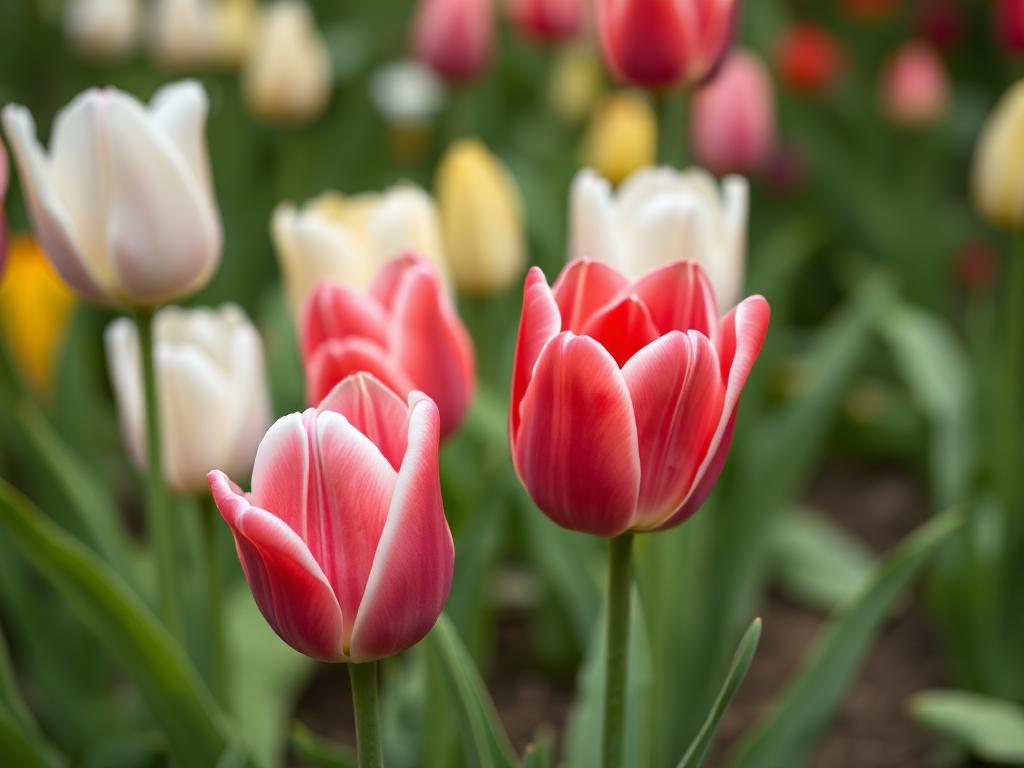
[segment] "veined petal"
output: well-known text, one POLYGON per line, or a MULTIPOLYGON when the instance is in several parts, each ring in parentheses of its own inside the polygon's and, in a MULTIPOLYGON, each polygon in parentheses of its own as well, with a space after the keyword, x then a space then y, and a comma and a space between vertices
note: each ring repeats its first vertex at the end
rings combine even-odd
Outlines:
POLYGON ((400 469, 403 458, 406 452, 409 411, 405 402, 370 373, 359 372, 345 378, 325 397, 318 407, 319 410, 328 410, 340 413, 356 428, 373 442, 396 471, 400 469))
POLYGON ((561 330, 580 334, 593 315, 619 296, 620 292, 628 286, 628 280, 612 267, 602 262, 586 259, 580 259, 572 262, 564 269, 556 281, 552 289, 561 317, 561 330))
POLYGON ((599 342, 612 356, 621 368, 635 353, 659 337, 659 332, 643 302, 635 294, 624 297, 621 301, 607 306, 591 317, 582 332, 599 342))
POLYGON ((380 345, 363 338, 355 337, 343 341, 330 340, 322 344, 305 366, 307 400, 311 405, 319 404, 337 384, 351 374, 363 371, 370 373, 400 396, 406 396, 414 387, 409 378, 393 358, 380 345))
POLYGON ((665 334, 672 330, 687 331, 693 329, 703 334, 713 341, 717 339, 719 322, 714 293, 706 275, 698 264, 692 261, 674 261, 649 273, 638 281, 633 290, 642 299, 661 334, 665 334))
POLYGON ((324 282, 317 285, 303 307, 301 322, 301 342, 303 359, 308 361, 325 341, 332 339, 344 340, 351 337, 363 337, 383 346, 386 342, 385 330, 388 319, 379 303, 371 297, 345 286, 330 282, 324 282))
POLYGON ((281 417, 270 427, 259 446, 253 468, 251 501, 254 505, 267 510, 280 519, 301 538, 305 541, 308 528, 307 514, 311 502, 309 485, 313 467, 313 461, 308 428, 316 413, 311 409, 302 414, 294 413, 281 417))
POLYGON ((509 434, 513 449, 520 420, 520 404, 533 374, 535 365, 545 344, 560 332, 561 320, 557 304, 540 268, 532 267, 527 276, 524 287, 523 304, 514 363, 510 411, 509 434))

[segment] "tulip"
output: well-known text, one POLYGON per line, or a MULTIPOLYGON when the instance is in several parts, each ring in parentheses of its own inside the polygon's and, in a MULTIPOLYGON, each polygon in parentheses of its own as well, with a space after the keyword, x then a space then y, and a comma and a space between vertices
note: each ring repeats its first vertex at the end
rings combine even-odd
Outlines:
POLYGON ((824 29, 809 23, 799 23, 790 27, 779 40, 776 47, 776 67, 780 80, 791 90, 805 95, 816 96, 828 91, 836 84, 845 65, 845 54, 841 44, 824 29))
POLYGON ((990 220, 999 225, 1016 229, 1024 227, 1024 154, 1021 150, 1024 133, 1024 79, 1014 84, 1002 98, 982 130, 975 152, 972 184, 975 207, 990 220))
POLYGON ((998 38, 1007 51, 1017 53, 1024 51, 1024 0, 996 0, 993 21, 998 38))
POLYGON ((553 111, 564 120, 571 123, 577 123, 589 114, 602 88, 602 75, 596 53, 589 44, 569 45, 561 50, 556 57, 548 83, 548 100, 553 111))
POLYGON ((719 75, 695 94, 691 115, 693 150, 698 163, 716 173, 755 173, 764 169, 775 147, 775 105, 771 76, 761 59, 754 53, 742 49, 728 57, 719 75))
POLYGON ((250 53, 243 74, 244 93, 253 112, 269 119, 294 122, 305 122, 317 117, 325 108, 330 97, 332 82, 332 65, 328 49, 316 26, 310 8, 300 0, 277 0, 266 9, 258 23, 250 53))
POLYGON ((720 320, 711 285, 696 262, 676 261, 652 271, 634 283, 605 263, 583 259, 571 262, 551 289, 539 269, 532 268, 527 278, 514 367, 510 419, 510 443, 517 474, 539 508, 559 526, 610 538, 631 531, 659 531, 682 523, 698 509, 712 489, 728 454, 738 399, 766 335, 769 318, 768 303, 760 296, 748 298, 720 320))
POLYGON ((301 348, 306 374, 307 398, 311 406, 321 402, 341 379, 360 370, 369 372, 403 398, 415 389, 423 392, 438 404, 442 437, 450 436, 460 425, 471 400, 475 379, 472 341, 449 300, 437 272, 423 258, 409 254, 390 261, 380 270, 368 292, 363 293, 334 283, 320 283, 304 306, 300 326, 301 348))
POLYGON ((150 307, 189 295, 205 285, 215 272, 221 253, 221 227, 212 188, 203 132, 207 109, 207 96, 198 82, 184 81, 160 89, 148 108, 117 89, 87 90, 56 116, 51 142, 51 154, 47 156, 37 141, 32 116, 22 105, 8 105, 3 111, 3 123, 15 154, 28 209, 38 239, 63 279, 82 297, 104 304, 150 307))
POLYGON ((505 290, 521 276, 526 257, 523 228, 522 200, 515 179, 507 168, 479 142, 474 140, 460 140, 450 146, 441 160, 437 171, 436 186, 446 255, 456 286, 466 293, 487 295, 505 290))
POLYGON ((389 64, 374 75, 371 86, 371 94, 378 111, 387 122, 393 125, 407 127, 417 127, 429 123, 443 106, 445 99, 445 85, 431 70, 412 60, 403 60, 389 64))
POLYGON ((290 204, 279 205, 273 216, 272 233, 291 304, 295 312, 300 309, 315 286, 324 281, 335 282, 358 289, 366 288, 386 261, 408 251, 414 251, 431 263, 444 275, 445 266, 440 220, 433 200, 422 189, 404 183, 379 194, 367 194, 346 198, 336 193, 327 193, 309 202, 300 211, 290 204))
POLYGON ((745 237, 748 203, 748 185, 742 177, 725 177, 720 188, 714 179, 703 170, 694 168, 681 172, 667 168, 646 168, 632 175, 614 196, 608 182, 587 168, 577 175, 571 190, 570 259, 591 258, 603 261, 634 280, 656 267, 680 259, 696 260, 710 278, 719 306, 731 306, 738 301, 743 286, 745 258, 745 237))
POLYGON ((234 535, 239 558, 258 607, 277 634, 299 652, 323 661, 368 662, 398 653, 419 641, 437 621, 450 589, 455 553, 442 506, 438 468, 439 418, 436 406, 422 393, 412 392, 407 404, 370 375, 362 372, 341 382, 319 408, 282 417, 268 430, 257 451, 250 494, 245 494, 221 471, 210 472, 209 484, 217 506, 234 535))
POLYGON ((491 56, 493 31, 493 13, 492 0, 422 0, 415 21, 413 32, 413 49, 420 60, 443 77, 456 82, 462 82, 474 79, 485 69, 491 56))
POLYGON ((928 0, 919 10, 917 21, 917 26, 920 34, 938 49, 943 50, 950 48, 957 44, 963 36, 965 25, 964 12, 957 0, 928 0))
POLYGON ((941 59, 929 45, 918 42, 910 42, 901 47, 888 63, 882 75, 881 86, 881 101, 883 110, 894 123, 909 126, 919 126, 931 124, 942 118, 947 111, 950 97, 949 80, 941 59))
POLYGON ((697 83, 709 77, 726 54, 731 43, 740 0, 597 0, 597 24, 607 67, 621 80, 643 86, 656 87, 697 83))
POLYGON ((71 0, 65 10, 64 22, 67 35, 78 49, 88 56, 104 59, 120 57, 130 52, 137 42, 140 26, 140 13, 139 0, 71 0))
POLYGON ((156 58, 165 66, 175 68, 203 67, 214 63, 218 56, 217 25, 219 21, 217 5, 211 0, 158 0, 153 11, 152 44, 156 58))
POLYGON ((587 133, 583 141, 583 161, 613 183, 618 184, 637 170, 652 164, 656 160, 658 132, 657 118, 648 100, 636 91, 620 91, 605 96, 594 111, 587 133))
POLYGON ((220 0, 216 7, 217 51, 218 59, 222 64, 236 66, 242 64, 248 56, 258 18, 255 0, 220 0))
POLYGON ((586 20, 586 3, 582 0, 509 0, 509 14, 515 25, 527 39, 542 43, 559 43, 573 38, 582 33, 586 20))
POLYGON ((876 23, 891 18, 899 11, 903 0, 842 0, 842 8, 846 15, 855 21, 870 23, 876 23))
POLYGON ((14 362, 33 388, 44 395, 49 394, 53 389, 55 369, 74 303, 74 296, 57 274, 36 242, 30 236, 16 235, 11 239, 6 272, 0 271, 0 326, 14 362))

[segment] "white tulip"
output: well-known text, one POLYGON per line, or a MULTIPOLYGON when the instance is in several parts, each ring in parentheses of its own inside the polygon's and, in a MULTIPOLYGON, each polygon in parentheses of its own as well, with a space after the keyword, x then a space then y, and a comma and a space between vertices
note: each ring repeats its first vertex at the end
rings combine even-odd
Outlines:
POLYGON ((154 306, 191 294, 209 282, 219 262, 223 235, 211 184, 204 130, 208 104, 205 92, 197 82, 183 81, 158 90, 148 108, 118 89, 91 89, 81 94, 55 117, 48 156, 37 140, 34 120, 26 108, 12 104, 3 109, 3 123, 14 153, 35 234, 64 280, 81 295, 98 303, 131 306, 154 306))
POLYGON ((661 167, 642 169, 634 173, 614 193, 609 182, 590 169, 585 169, 577 175, 571 190, 570 258, 591 258, 605 261, 633 279, 664 263, 678 259, 691 259, 701 264, 710 279, 720 308, 732 308, 740 298, 745 274, 748 186, 744 177, 726 176, 720 186, 710 174, 698 167, 682 171, 661 167))
POLYGON ((77 48, 87 55, 99 58, 112 58, 128 54, 134 47, 138 38, 140 22, 139 0, 72 0, 66 7, 64 18, 65 31, 77 48))
POLYGON ((153 9, 151 39, 154 54, 160 63, 166 66, 178 68, 208 66, 216 61, 219 53, 218 25, 220 20, 218 6, 210 0, 157 0, 153 9))
MULTIPOLYGON (((240 308, 229 304, 217 310, 168 307, 157 312, 154 325, 156 374, 164 476, 169 486, 179 492, 201 491, 207 487, 206 473, 215 468, 222 468, 239 481, 250 473, 259 443, 270 423, 270 409, 261 337, 240 308)), ((113 322, 104 333, 108 367, 117 404, 121 428, 131 456, 138 466, 145 466, 145 421, 143 385, 137 326, 124 317, 113 322)))
POLYGON ((433 71, 414 60, 400 60, 389 64, 376 72, 371 83, 371 97, 378 111, 388 123, 401 126, 416 126, 428 123, 441 109, 446 97, 444 82, 433 71))
POLYGON ((347 198, 337 193, 327 193, 310 201, 301 209, 287 203, 278 206, 272 219, 272 234, 291 306, 297 312, 313 288, 322 281, 331 281, 361 289, 367 287, 382 264, 407 251, 414 251, 435 265, 443 275, 446 271, 439 219, 435 203, 427 193, 415 186, 402 183, 380 194, 365 194, 347 198))

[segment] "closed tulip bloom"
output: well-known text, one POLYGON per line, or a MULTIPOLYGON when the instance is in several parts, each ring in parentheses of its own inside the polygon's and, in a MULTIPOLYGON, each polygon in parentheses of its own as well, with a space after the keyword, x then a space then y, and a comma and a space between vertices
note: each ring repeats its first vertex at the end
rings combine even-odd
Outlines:
POLYGON ((620 91, 605 95, 594 111, 587 132, 583 140, 583 163, 593 169, 616 185, 641 168, 651 165, 656 160, 658 133, 657 118, 649 101, 640 93, 633 91, 620 91))
POLYGON ((738 399, 766 336, 770 308, 761 296, 748 298, 720 320, 711 287, 697 263, 674 261, 633 282, 606 264, 579 259, 569 264, 551 289, 537 267, 527 276, 513 376, 510 421, 511 450, 517 473, 538 507, 557 524, 576 531, 611 537, 627 531, 663 530, 682 523, 702 505, 717 479, 729 451, 738 399))
POLYGON ((17 162, 28 210, 38 239, 61 276, 80 295, 97 303, 130 306, 154 306, 187 296, 205 285, 216 271, 221 255, 221 227, 210 178, 204 132, 208 97, 198 82, 184 81, 160 89, 148 108, 117 89, 88 90, 78 97, 55 118, 48 156, 36 139, 34 121, 26 108, 10 104, 3 110, 3 123, 17 162))
POLYGON ((380 194, 371 193, 348 197, 333 192, 325 193, 299 209, 290 204, 282 204, 275 210, 272 223, 272 234, 289 299, 294 310, 298 311, 317 284, 328 280, 361 290, 368 287, 376 274, 387 261, 407 251, 414 251, 433 265, 442 275, 446 274, 440 220, 434 201, 420 188, 403 183, 380 194))
MULTIPOLYGON (((164 477, 169 487, 180 492, 195 492, 205 489, 209 469, 220 466, 237 478, 249 475, 259 442, 270 421, 269 395, 266 382, 262 344, 259 335, 240 308, 229 304, 217 310, 168 307, 158 311, 154 324, 156 369, 164 477)), ((135 324, 123 317, 110 325, 105 335, 108 368, 117 402, 120 424, 130 455, 139 467, 145 466, 145 418, 142 374, 138 334, 135 324)))
POLYGON ((436 188, 446 255, 456 286, 466 293, 488 295, 508 289, 522 274, 526 257, 521 196, 512 173, 479 142, 474 140, 461 140, 449 146, 437 169, 436 188))
POLYGON ((710 75, 726 54, 731 43, 740 0, 597 0, 597 21, 600 38, 607 66, 621 80, 643 86, 659 87, 700 82, 710 75))
POLYGON ((494 22, 492 0, 422 0, 414 23, 413 36, 413 48, 417 57, 425 64, 442 76, 452 81, 460 82, 474 79, 487 67, 491 54, 494 22))
POLYGON ((726 177, 720 185, 705 171, 695 168, 681 172, 665 167, 644 169, 634 174, 614 194, 608 182, 587 168, 578 174, 571 190, 570 259, 590 258, 602 261, 634 280, 656 267, 680 259, 697 261, 709 277, 719 306, 731 306, 739 300, 744 281, 748 198, 748 184, 741 176, 726 177))
POLYGON ((715 79, 698 91, 694 98, 691 116, 693 150, 698 163, 715 173, 756 173, 764 169, 774 150, 776 114, 772 81, 768 69, 757 55, 746 49, 732 53, 715 79))
POLYGON ((845 66, 846 55, 841 43, 823 28, 810 23, 797 23, 788 28, 778 41, 775 52, 776 67, 780 81, 791 90, 809 96, 818 96, 832 88, 837 82, 845 66))
POLYGON ((583 30, 586 20, 586 3, 582 0, 509 0, 509 14, 518 29, 528 39, 543 43, 559 43, 577 36, 583 30))
POLYGON ((885 114, 895 123, 911 127, 931 124, 939 120, 947 113, 950 97, 950 83, 941 59, 931 47, 922 42, 910 42, 901 47, 888 63, 882 74, 880 99, 885 114))
POLYGON ((1024 81, 1018 81, 1004 95, 983 128, 975 150, 972 178, 972 188, 975 207, 992 222, 1005 227, 1017 229, 1024 227, 1024 81))
POLYGON ((209 483, 215 502, 234 535, 239 559, 259 609, 276 633, 295 650, 321 661, 366 662, 393 655, 414 645, 432 628, 442 610, 451 586, 454 558, 453 542, 443 510, 439 478, 439 415, 430 399, 415 391, 407 403, 364 372, 344 380, 319 407, 278 419, 260 443, 253 472, 252 492, 246 495, 220 471, 210 472, 209 483))
POLYGON ((1006 50, 1016 53, 1024 50, 1024 0, 995 0, 993 19, 995 30, 1000 41, 1006 50))
POLYGON ((471 339, 450 301, 437 272, 424 260, 412 254, 394 259, 381 269, 367 293, 336 284, 323 282, 314 291, 304 307, 300 325, 301 347, 306 375, 307 399, 312 406, 321 402, 339 381, 357 371, 369 372, 403 398, 414 390, 422 391, 438 405, 442 438, 452 434, 460 425, 471 400, 475 382, 474 359, 471 339))
POLYGON ((165 66, 176 68, 201 67, 208 66, 218 60, 220 42, 218 38, 219 8, 213 0, 157 0, 153 10, 152 23, 152 47, 157 60, 165 66))
POLYGON ((65 30, 74 45, 85 55, 101 59, 115 58, 130 53, 138 41, 140 26, 140 14, 139 0, 71 0, 66 7, 64 19, 65 30))
POLYGON ((306 122, 322 114, 329 100, 332 86, 332 67, 329 52, 308 6, 300 0, 278 0, 266 8, 258 24, 243 75, 244 93, 253 112, 269 119, 291 122, 306 122))
POLYGON ((548 81, 548 101, 552 110, 567 122, 575 123, 585 118, 591 111, 603 87, 603 75, 597 53, 588 42, 567 46, 560 50, 555 60, 548 81))

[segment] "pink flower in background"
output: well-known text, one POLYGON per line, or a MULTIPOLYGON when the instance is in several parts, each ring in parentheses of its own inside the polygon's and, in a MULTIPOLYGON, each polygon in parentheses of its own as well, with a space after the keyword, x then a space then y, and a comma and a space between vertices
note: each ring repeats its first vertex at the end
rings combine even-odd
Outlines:
POLYGON ((413 44, 416 55, 421 61, 439 74, 452 81, 468 81, 478 76, 487 67, 493 44, 493 11, 492 0, 422 0, 415 21, 413 36, 413 44))
POLYGON ((300 323, 301 349, 305 367, 308 404, 317 405, 345 376, 366 370, 402 397, 417 389, 434 399, 441 414, 441 435, 447 437, 459 427, 472 397, 475 383, 474 356, 470 336, 456 313, 434 266, 416 255, 406 255, 388 262, 378 273, 367 293, 333 283, 320 283, 305 303, 300 323))
POLYGON ((416 391, 405 402, 368 374, 359 374, 342 381, 320 407, 280 418, 266 434, 257 453, 250 494, 245 494, 219 470, 209 473, 210 488, 219 510, 234 534, 238 556, 258 607, 280 637, 299 652, 324 661, 366 662, 392 655, 412 646, 428 632, 442 611, 450 589, 454 562, 453 544, 442 506, 438 469, 439 415, 433 401, 416 391))
POLYGON ((523 35, 529 39, 544 43, 558 43, 575 37, 584 29, 587 5, 585 0, 509 0, 509 15, 523 35))
POLYGON ((995 0, 995 10, 993 20, 996 33, 1003 46, 1011 52, 1018 53, 1024 51, 1024 0, 995 0))
POLYGON ((715 483, 729 451, 737 402, 766 335, 770 314, 767 302, 760 296, 748 298, 721 320, 708 279, 695 262, 673 261, 632 283, 603 262, 580 259, 569 264, 551 289, 540 270, 534 267, 527 276, 513 376, 510 418, 510 441, 516 471, 539 509, 564 528, 610 537, 628 530, 646 531, 665 529, 682 523, 701 506, 715 483))
POLYGON ((648 87, 662 87, 681 83, 692 84, 706 79, 723 59, 731 43, 739 5, 739 0, 597 0, 597 21, 604 57, 608 67, 620 80, 648 87))
POLYGON ((936 122, 946 114, 950 98, 950 83, 944 64, 935 51, 927 44, 915 41, 904 44, 888 62, 882 74, 881 87, 881 101, 884 112, 893 122, 910 126, 926 125, 936 122))
POLYGON ((764 168, 774 150, 776 115, 773 87, 769 71, 758 55, 746 50, 737 50, 728 57, 718 75, 695 94, 691 115, 691 128, 693 148, 698 164, 718 174, 733 173, 756 173, 764 168))

